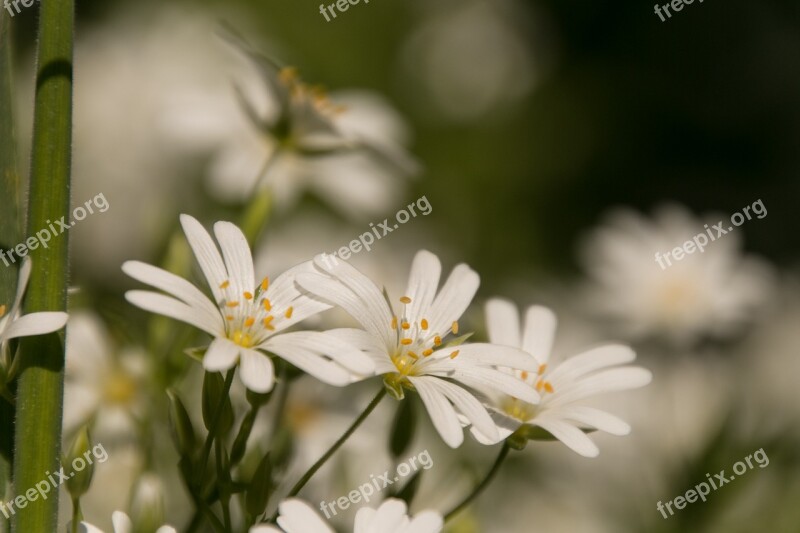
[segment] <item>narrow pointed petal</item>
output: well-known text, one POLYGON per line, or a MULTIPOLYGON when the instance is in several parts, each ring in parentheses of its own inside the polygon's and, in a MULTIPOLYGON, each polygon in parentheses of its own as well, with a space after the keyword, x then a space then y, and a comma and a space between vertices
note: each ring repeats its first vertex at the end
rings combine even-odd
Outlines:
POLYGON ((497 428, 495 426, 485 407, 471 394, 463 388, 444 380, 430 380, 430 384, 448 399, 455 407, 458 411, 466 417, 473 426, 477 427, 480 432, 491 439, 498 438, 497 428))
POLYGON ((496 344, 510 346, 517 348, 521 346, 519 315, 516 306, 511 302, 507 300, 495 298, 488 301, 485 306, 485 313, 489 340, 492 344, 496 344))
POLYGON ((599 450, 589 437, 587 437, 583 431, 564 421, 543 417, 535 419, 534 423, 551 433, 555 437, 575 452, 585 457, 597 457, 599 454, 599 450))
POLYGON ((638 388, 648 384, 652 378, 652 372, 639 367, 622 367, 603 371, 573 383, 563 386, 561 390, 557 389, 558 395, 554 396, 548 405, 553 407, 570 403, 592 396, 609 392, 614 392, 638 388))
POLYGON ((443 530, 444 524, 443 517, 438 513, 434 511, 423 511, 414 516, 410 523, 401 533, 438 533, 443 530))
POLYGON ((561 381, 570 381, 599 369, 610 366, 633 362, 636 357, 635 353, 630 347, 623 345, 606 345, 586 351, 565 361, 548 374, 548 379, 555 384, 561 381))
POLYGON ((431 314, 429 318, 431 330, 442 334, 450 328, 451 324, 462 316, 474 297, 480 283, 480 279, 477 273, 465 264, 460 264, 455 267, 431 306, 431 314))
MULTIPOLYGON (((459 347, 459 354, 457 358, 452 360, 446 357, 441 362, 455 368, 467 361, 473 365, 489 366, 489 365, 505 367, 521 370, 536 371, 540 363, 529 354, 517 348, 486 343, 469 343, 459 347)), ((446 354, 448 350, 439 350, 439 352, 446 354)))
POLYGON ((530 306, 526 312, 524 329, 521 348, 532 355, 543 364, 548 362, 552 349, 557 323, 556 315, 548 308, 541 306, 530 306))
POLYGON ((115 511, 112 515, 112 521, 114 529, 114 533, 133 533, 133 525, 131 519, 124 513, 119 511, 115 511))
POLYGON ((434 426, 446 444, 452 448, 458 448, 463 442, 463 431, 462 426, 453 407, 447 399, 432 383, 438 380, 438 378, 414 377, 409 377, 410 382, 414 385, 430 416, 434 426))
POLYGON ((181 214, 180 220, 188 242, 217 302, 223 299, 223 293, 219 285, 226 281, 228 275, 220 253, 212 238, 199 222, 189 215, 181 214))
POLYGON ((131 303, 145 310, 173 318, 194 326, 216 337, 224 333, 222 318, 219 314, 214 320, 205 313, 190 306, 174 298, 159 293, 148 291, 133 290, 126 292, 125 297, 131 303))
POLYGON ((0 335, 0 342, 14 338, 39 335, 59 330, 66 324, 68 316, 65 312, 38 312, 21 316, 11 322, 7 327, 0 335))
POLYGON ((537 404, 540 400, 540 396, 535 389, 525 382, 510 374, 497 370, 478 367, 464 366, 444 372, 431 371, 427 374, 450 377, 480 391, 486 390, 507 395, 532 404, 537 404))
POLYGON ((590 427, 613 435, 622 436, 629 434, 631 429, 629 424, 617 417, 599 409, 583 406, 572 405, 554 409, 549 413, 553 416, 570 420, 580 425, 590 427))
POLYGON ((441 272, 441 264, 437 256, 427 250, 421 250, 416 255, 413 261, 405 295, 411 299, 407 315, 412 320, 421 320, 430 309, 435 297, 438 288, 441 272))
POLYGON ((16 316, 17 313, 20 308, 30 277, 32 266, 32 260, 28 257, 24 257, 19 273, 14 302, 8 311, 8 315, 12 317, 16 316))
POLYGON ((282 502, 279 507, 280 515, 277 522, 286 533, 335 533, 311 507, 303 501, 296 499, 289 499, 282 502))
POLYGON ((224 260, 231 284, 236 286, 238 295, 246 291, 253 291, 255 287, 255 280, 252 256, 249 245, 242 231, 235 225, 229 222, 221 221, 214 224, 214 231, 221 248, 224 260))

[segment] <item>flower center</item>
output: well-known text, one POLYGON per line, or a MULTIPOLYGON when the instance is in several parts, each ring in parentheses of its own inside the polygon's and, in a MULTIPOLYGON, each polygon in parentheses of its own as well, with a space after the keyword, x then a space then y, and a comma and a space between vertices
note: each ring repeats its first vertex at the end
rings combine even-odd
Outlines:
MULTIPOLYGON (((403 304, 403 310, 400 317, 394 316, 391 321, 390 327, 396 334, 397 345, 394 353, 390 356, 401 378, 420 374, 429 357, 439 350, 443 343, 442 337, 439 333, 431 331, 429 321, 425 318, 421 318, 418 322, 408 319, 407 307, 412 301, 408 296, 402 296, 399 301, 403 304)), ((456 320, 444 334, 445 338, 449 333, 457 334, 460 328, 456 320)), ((453 350, 448 356, 452 359, 458 356, 460 350, 453 350)))
POLYGON ((294 310, 292 306, 288 306, 279 313, 275 311, 275 307, 266 294, 269 287, 269 279, 265 278, 253 292, 245 291, 239 296, 234 292, 229 281, 224 281, 219 287, 226 291, 222 301, 219 305, 221 312, 225 318, 225 325, 226 337, 237 345, 248 348, 261 344, 275 329, 274 320, 291 319, 294 310))
POLYGON ((116 371, 107 381, 103 389, 105 399, 110 403, 120 405, 125 405, 130 403, 136 395, 137 389, 137 384, 130 376, 120 371, 116 371))
MULTIPOLYGON (((504 412, 510 416, 524 422, 531 420, 538 413, 539 406, 527 403, 514 397, 508 396, 502 403, 501 407, 504 412)), ((553 394, 555 390, 551 382, 546 379, 545 375, 547 368, 547 364, 541 364, 534 375, 531 376, 527 371, 520 371, 518 375, 523 381, 534 386, 534 387, 543 399, 548 394, 553 394)))

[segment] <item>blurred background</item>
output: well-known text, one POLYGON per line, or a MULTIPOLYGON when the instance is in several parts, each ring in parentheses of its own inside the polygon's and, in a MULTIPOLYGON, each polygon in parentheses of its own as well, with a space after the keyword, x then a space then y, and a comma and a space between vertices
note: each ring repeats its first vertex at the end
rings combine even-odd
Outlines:
MULTIPOLYGON (((83 349, 114 352, 127 362, 139 357, 163 362, 163 354, 137 354, 148 317, 126 305, 121 294, 133 285, 118 268, 128 258, 168 264, 174 257, 178 213, 189 212, 208 225, 216 219, 241 220, 260 169, 258 156, 241 153, 254 134, 235 92, 257 102, 264 86, 245 59, 218 35, 231 26, 254 47, 325 90, 365 132, 410 155, 416 168, 402 171, 366 161, 316 161, 299 169, 295 160, 274 171, 275 206, 254 253, 261 269, 272 274, 324 251, 330 253, 423 195, 433 207, 430 215, 417 217, 352 261, 390 286, 403 286, 412 254, 423 246, 443 256, 446 267, 465 261, 482 275, 478 303, 492 296, 508 297, 521 306, 547 304, 560 315, 556 354, 566 357, 605 340, 631 343, 655 379, 647 388, 603 400, 634 427, 630 437, 597 436, 601 457, 587 460, 557 443, 539 443, 513 456, 497 483, 450 530, 500 532, 800 532, 800 392, 795 382, 800 374, 800 281, 798 277, 800 174, 800 4, 792 0, 694 2, 663 23, 649 3, 560 0, 377 0, 355 5, 328 22, 315 1, 85 1, 78 2, 73 203, 78 205, 102 192, 111 207, 71 230, 75 310, 92 310, 93 327, 107 343, 83 349), (771 461, 665 520, 657 510, 657 501, 668 501, 761 448, 771 461), (660 269, 653 254, 670 250, 758 201, 766 212, 668 269, 660 269)), ((487 465, 493 452, 472 443, 453 457, 433 437, 422 443, 436 461, 419 500, 445 510, 487 465)), ((102 526, 113 509, 126 502, 144 463, 161 475, 165 487, 179 487, 168 460, 140 456, 122 438, 105 469, 111 479, 130 479, 115 491, 92 490, 86 517, 102 526)), ((318 410, 335 408, 346 425, 361 393, 309 389, 305 397, 296 391, 289 425, 312 459, 340 426, 318 428, 318 410)), ((32 52, 37 11, 30 9, 14 17, 19 94, 18 128, 25 162, 32 101, 32 52)), ((180 380, 188 394, 197 377, 178 349, 144 401, 153 405, 147 439, 163 431, 163 387, 180 380)), ((346 455, 313 494, 331 497, 383 466, 346 465, 346 455)), ((182 522, 187 504, 179 489, 168 491, 167 517, 182 522)), ((481 305, 470 315, 472 328, 483 334, 481 305)), ((255 106, 269 114, 269 102, 255 106)))

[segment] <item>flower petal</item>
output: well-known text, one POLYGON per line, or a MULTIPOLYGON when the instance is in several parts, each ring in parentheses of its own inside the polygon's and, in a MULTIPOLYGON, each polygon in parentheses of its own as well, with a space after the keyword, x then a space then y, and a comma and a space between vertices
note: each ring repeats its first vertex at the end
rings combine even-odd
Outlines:
POLYGON ((239 356, 241 348, 226 338, 215 338, 211 343, 203 358, 203 365, 204 369, 210 372, 218 372, 227 370, 235 365, 239 356))
POLYGON ((531 423, 539 426, 551 433, 555 437, 575 452, 585 457, 595 457, 599 455, 599 450, 593 442, 584 432, 572 425, 564 421, 555 419, 551 419, 544 417, 534 419, 531 423))
POLYGON ((494 344, 510 346, 517 348, 521 347, 519 316, 516 306, 510 301, 503 299, 496 298, 488 301, 485 306, 486 321, 488 332, 489 341, 494 344))
POLYGON ((23 260, 20 268, 14 301, 11 307, 8 311, 8 315, 13 318, 15 317, 21 305, 30 277, 32 266, 32 260, 26 256, 23 260))
POLYGON ((455 267, 439 293, 432 304, 429 319, 431 331, 442 334, 450 329, 452 323, 460 318, 471 302, 480 284, 480 279, 477 273, 465 264, 460 264, 455 267))
POLYGON ((428 370, 428 374, 451 378, 473 388, 483 391, 499 393, 517 398, 528 403, 535 404, 540 401, 540 396, 534 388, 524 381, 514 376, 499 370, 464 365, 447 371, 428 370))
POLYGON ((231 285, 235 286, 238 298, 244 291, 249 292, 255 290, 255 280, 252 255, 246 238, 240 229, 230 222, 221 221, 214 224, 214 231, 220 246, 231 285))
POLYGON ((176 299, 156 292, 134 290, 126 292, 125 297, 130 303, 148 311, 170 317, 194 326, 214 336, 221 336, 224 332, 221 314, 216 316, 217 320, 213 320, 207 314, 176 299))
POLYGON ((497 366, 530 371, 537 371, 540 363, 529 354, 518 348, 507 346, 485 343, 471 343, 458 346, 459 355, 454 359, 450 359, 447 355, 451 351, 447 349, 437 351, 436 354, 442 354, 437 361, 437 366, 443 364, 453 368, 463 365, 497 366))
POLYGON ((541 306, 532 306, 527 309, 521 347, 525 351, 532 355, 542 364, 547 363, 551 354, 557 323, 556 315, 548 308, 541 306))
POLYGON ((68 317, 67 313, 61 312, 38 312, 21 316, 16 319, 11 321, 0 335, 0 342, 14 338, 39 335, 56 331, 62 328, 66 324, 68 317))
POLYGON ((477 427, 479 431, 490 439, 494 439, 498 438, 497 429, 486 409, 474 396, 461 387, 447 381, 440 379, 437 380, 431 379, 429 383, 454 404, 455 408, 466 417, 473 426, 477 427))
POLYGON ((441 532, 444 526, 443 518, 438 512, 432 511, 423 511, 414 516, 411 521, 401 533, 437 533, 441 532))
POLYGON ((114 533, 132 533, 133 529, 133 525, 131 520, 128 515, 120 511, 115 511, 112 515, 112 521, 114 529, 114 533))
POLYGON ((219 285, 226 281, 228 275, 220 253, 210 235, 196 219, 186 214, 181 214, 180 220, 188 242, 216 300, 220 302, 223 298, 223 292, 219 285))
POLYGON ((636 357, 635 353, 630 347, 623 345, 607 345, 592 349, 568 359, 559 365, 548 374, 548 380, 555 384, 561 381, 572 381, 591 372, 606 367, 632 362, 636 357))
POLYGON ((245 387, 252 391, 259 393, 265 393, 272 390, 275 382, 274 371, 274 365, 268 356, 255 350, 244 349, 241 352, 240 378, 245 387))
POLYGON ((652 380, 652 372, 640 367, 629 366, 620 368, 615 368, 603 371, 575 382, 565 384, 556 389, 556 393, 551 398, 547 398, 549 406, 553 407, 570 403, 592 396, 605 393, 632 389, 644 386, 652 380))
POLYGON ((194 308, 207 314, 211 322, 215 322, 219 314, 217 306, 203 294, 200 290, 187 280, 160 268, 138 261, 127 261, 122 266, 123 272, 135 279, 167 293, 194 308))
POLYGON ((406 315, 410 321, 417 321, 426 318, 425 314, 429 312, 438 288, 441 272, 441 264, 437 256, 427 250, 420 250, 414 258, 405 295, 410 298, 411 302, 408 306, 406 315))
POLYGON ((564 407, 548 410, 548 416, 557 416, 561 418, 570 420, 583 426, 587 426, 613 435, 622 436, 629 434, 631 430, 630 425, 616 416, 601 410, 585 406, 572 405, 564 407))
POLYGON ((311 507, 306 503, 298 499, 289 499, 283 501, 279 507, 280 515, 277 522, 286 533, 335 533, 311 507))
POLYGON ((452 448, 458 448, 463 443, 463 431, 462 426, 453 407, 444 395, 432 384, 440 378, 424 377, 408 377, 409 381, 414 385, 430 416, 434 426, 446 444, 452 448))

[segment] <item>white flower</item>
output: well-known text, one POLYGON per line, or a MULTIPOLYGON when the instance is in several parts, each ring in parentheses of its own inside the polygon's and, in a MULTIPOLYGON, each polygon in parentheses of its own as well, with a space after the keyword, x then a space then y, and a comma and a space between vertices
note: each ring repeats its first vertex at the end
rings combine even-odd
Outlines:
POLYGON ((384 375, 384 381, 398 397, 402 397, 404 387, 418 392, 437 430, 448 445, 455 448, 464 441, 459 414, 487 435, 498 436, 495 426, 483 405, 465 387, 479 386, 512 393, 531 402, 538 401, 538 393, 514 377, 498 370, 496 365, 535 371, 537 364, 517 348, 475 343, 447 347, 447 335, 459 333, 458 320, 471 302, 479 284, 479 276, 465 264, 457 265, 437 295, 442 266, 435 254, 420 250, 413 261, 407 291, 398 301, 402 304, 397 311, 373 282, 346 262, 333 260, 333 265, 325 265, 332 260, 318 255, 314 265, 324 273, 298 275, 298 284, 319 297, 341 307, 360 323, 364 330, 354 329, 331 330, 340 338, 357 345, 373 358, 377 373, 384 375))
POLYGON ((655 258, 657 253, 664 255, 700 234, 707 235, 704 222, 677 206, 669 206, 658 210, 652 220, 630 210, 623 210, 613 213, 606 224, 593 233, 584 250, 584 261, 588 273, 593 282, 590 305, 600 313, 615 321, 625 334, 635 339, 653 336, 663 337, 680 345, 686 345, 705 335, 724 336, 736 333, 768 295, 770 283, 769 269, 758 260, 740 255, 739 229, 708 242, 703 253, 695 252, 661 267, 655 258))
POLYGON ((9 310, 6 304, 0 304, 0 363, 8 357, 7 350, 8 341, 14 338, 41 335, 59 330, 67 323, 68 314, 63 312, 36 312, 21 316, 21 304, 30 276, 33 261, 26 257, 22 263, 18 279, 15 298, 9 310))
POLYGON ((68 434, 92 420, 93 424, 93 434, 101 441, 106 442, 116 437, 136 434, 138 420, 146 413, 148 398, 144 395, 147 376, 147 362, 143 353, 128 349, 117 353, 102 321, 95 315, 84 312, 71 315, 69 321, 69 333, 66 338, 66 355, 63 428, 68 434))
MULTIPOLYGON (((406 503, 397 499, 388 499, 381 504, 377 510, 366 507, 360 509, 356 514, 353 533, 439 533, 443 527, 443 518, 435 511, 423 511, 412 518, 408 516, 406 503)), ((306 503, 297 499, 289 499, 282 502, 279 507, 280 515, 277 520, 280 528, 269 525, 256 525, 250 529, 250 533, 334 533, 333 529, 306 503)))
POLYGON ((299 265, 279 276, 271 284, 268 278, 256 283, 250 249, 240 229, 228 222, 216 222, 214 230, 222 252, 222 256, 211 237, 197 220, 187 215, 181 215, 181 222, 186 236, 213 295, 213 302, 187 280, 156 267, 135 261, 126 262, 122 268, 129 276, 171 295, 147 291, 130 291, 125 294, 128 301, 146 310, 168 316, 195 326, 214 337, 203 359, 203 367, 210 372, 224 371, 240 363, 239 377, 247 388, 257 392, 270 391, 274 384, 274 368, 271 360, 264 352, 275 354, 326 383, 342 386, 372 374, 374 366, 370 360, 349 344, 327 333, 304 331, 280 333, 306 318, 326 309, 330 306, 306 296, 295 287, 294 279, 297 274, 312 269, 309 263, 299 265))
POLYGON ((533 405, 509 393, 486 392, 497 408, 494 413, 499 439, 490 438, 476 427, 472 429, 473 434, 481 443, 492 443, 506 438, 524 424, 541 427, 576 452, 587 457, 598 456, 599 450, 582 429, 594 429, 617 435, 624 435, 630 433, 630 426, 615 416, 598 409, 578 404, 580 401, 599 394, 642 387, 651 381, 652 375, 647 369, 630 366, 616 367, 635 360, 635 354, 629 347, 621 345, 607 345, 592 349, 566 360, 551 370, 548 366, 556 325, 556 316, 548 309, 539 305, 528 308, 522 330, 516 306, 507 300, 493 299, 486 303, 486 315, 490 341, 497 344, 521 347, 538 366, 536 372, 507 370, 511 374, 517 375, 542 395, 539 405, 533 405))
MULTIPOLYGON (((133 533, 134 529, 132 522, 128 515, 120 511, 115 511, 112 516, 113 526, 114 533, 133 533)), ((81 522, 78 530, 82 533, 103 533, 103 531, 95 526, 86 522, 81 522)), ((156 533, 177 533, 177 531, 174 527, 163 525, 156 530, 156 533)))
POLYGON ((265 102, 250 89, 246 98, 248 121, 232 116, 228 128, 215 130, 220 140, 210 168, 211 190, 223 200, 240 201, 248 199, 261 184, 269 187, 279 208, 284 209, 294 204, 304 190, 308 189, 351 217, 384 213, 402 191, 397 176, 415 174, 418 170, 416 163, 402 146, 408 136, 402 117, 382 98, 367 91, 352 91, 335 94, 330 100, 322 89, 304 84, 293 67, 279 69, 267 60, 260 60, 258 65, 268 85, 270 101, 265 102))

